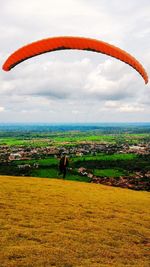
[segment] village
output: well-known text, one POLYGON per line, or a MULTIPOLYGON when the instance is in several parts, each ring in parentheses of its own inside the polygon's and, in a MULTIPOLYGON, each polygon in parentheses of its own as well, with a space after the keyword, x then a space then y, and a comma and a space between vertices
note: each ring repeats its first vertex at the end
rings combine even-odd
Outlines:
POLYGON ((149 155, 150 153, 150 143, 139 143, 138 145, 118 144, 113 144, 105 142, 99 142, 101 143, 95 142, 81 142, 80 144, 68 146, 70 145, 68 143, 63 146, 63 145, 58 147, 54 146, 40 147, 25 146, 21 145, 19 146, 15 146, 1 145, 0 148, 0 162, 10 162, 14 160, 21 160, 38 159, 46 157, 53 156, 57 157, 59 155, 63 153, 67 154, 70 157, 75 157, 73 156, 81 157, 85 155, 96 155, 99 153, 109 154, 118 153, 123 154, 134 153, 140 155, 149 155))
MULTIPOLYGON (((24 145, 16 146, 12 146, 4 145, 0 146, 0 164, 5 165, 10 164, 14 161, 20 161, 20 164, 17 165, 19 170, 24 170, 32 168, 39 168, 39 164, 35 162, 32 165, 27 162, 33 159, 36 160, 52 157, 59 158, 61 154, 66 154, 70 159, 75 157, 77 158, 81 158, 87 155, 95 156, 101 153, 106 155, 119 154, 127 154, 146 155, 150 155, 150 143, 141 143, 132 145, 126 144, 113 144, 105 142, 81 142, 75 145, 63 144, 58 147, 54 146, 41 147, 23 146, 24 145), (25 163, 21 163, 21 161, 25 161, 25 163)), ((145 172, 139 171, 135 172, 133 176, 121 176, 116 179, 115 177, 96 176, 87 168, 80 166, 77 171, 79 175, 89 178, 90 182, 95 183, 99 183, 109 185, 116 186, 138 190, 150 190, 150 171, 145 172)), ((70 168, 70 172, 73 170, 70 168)))

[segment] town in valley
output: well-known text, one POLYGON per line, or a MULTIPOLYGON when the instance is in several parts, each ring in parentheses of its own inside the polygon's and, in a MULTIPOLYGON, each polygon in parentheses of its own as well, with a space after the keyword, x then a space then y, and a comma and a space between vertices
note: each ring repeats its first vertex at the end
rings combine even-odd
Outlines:
POLYGON ((150 190, 150 125, 123 125, 111 126, 91 125, 59 126, 55 127, 49 126, 34 127, 28 126, 5 127, 0 129, 0 175, 9 175, 28 176, 48 178, 56 178, 61 179, 58 174, 58 166, 61 155, 67 155, 69 162, 66 179, 117 186, 137 190, 150 190))

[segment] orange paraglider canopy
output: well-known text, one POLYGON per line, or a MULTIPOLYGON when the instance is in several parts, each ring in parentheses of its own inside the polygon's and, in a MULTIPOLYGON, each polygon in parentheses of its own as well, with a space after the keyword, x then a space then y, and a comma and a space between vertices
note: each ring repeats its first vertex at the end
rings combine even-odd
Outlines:
POLYGON ((23 61, 34 56, 48 52, 59 50, 68 49, 72 49, 85 50, 97 52, 105 54, 111 56, 120 60, 128 64, 134 68, 143 78, 146 84, 148 83, 148 76, 144 68, 143 67, 133 56, 121 49, 105 42, 99 40, 87 38, 79 37, 69 37, 65 36, 67 37, 54 37, 41 40, 34 42, 23 47, 19 49, 9 56, 3 66, 3 70, 8 71, 10 70, 18 64, 23 61))

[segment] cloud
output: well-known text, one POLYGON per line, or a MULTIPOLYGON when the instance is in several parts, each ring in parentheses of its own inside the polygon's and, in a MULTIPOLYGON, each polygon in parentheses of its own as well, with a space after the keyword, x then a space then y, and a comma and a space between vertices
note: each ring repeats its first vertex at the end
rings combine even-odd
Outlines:
POLYGON ((137 105, 134 104, 133 106, 129 104, 125 104, 123 105, 118 109, 122 112, 143 112, 144 110, 144 106, 143 106, 140 104, 135 104, 137 105))
MULTIPOLYGON (((17 66, 11 71, 7 73, 0 71, 0 106, 4 108, 5 112, 1 112, 0 121, 8 120, 29 121, 36 121, 40 119, 48 121, 59 121, 61 113, 61 119, 65 121, 73 121, 77 119, 81 121, 92 120, 100 121, 104 119, 107 121, 115 120, 148 120, 150 113, 149 105, 150 93, 150 85, 145 86, 139 74, 129 66, 117 60, 101 54, 82 51, 64 51, 59 51, 35 57, 17 66)), ((1 2, 1 8, 0 12, 1 18, 0 31, 1 29, 0 44, 0 64, 2 65, 7 56, 16 49, 27 43, 40 39, 52 36, 66 35, 85 36, 100 39, 118 46, 132 54, 141 61, 150 74, 150 50, 149 46, 150 40, 150 4, 148 0, 139 1, 133 0, 134 1, 127 0, 124 4, 118 0, 111 1, 97 0, 90 1, 88 0, 58 0, 54 1, 48 0, 39 1, 33 0, 6 0, 1 2)))
POLYGON ((106 59, 104 62, 97 65, 92 60, 82 57, 84 58, 73 62, 54 61, 38 62, 40 63, 35 62, 31 64, 30 62, 22 63, 22 67, 17 65, 18 70, 14 72, 14 75, 8 80, 6 80, 6 76, 3 76, 3 83, 1 87, 1 94, 9 95, 21 95, 23 96, 28 95, 61 99, 79 99, 83 98, 88 99, 95 98, 101 101, 107 99, 119 100, 120 99, 125 99, 133 97, 138 93, 138 90, 134 90, 135 85, 136 75, 132 69, 127 66, 124 66, 125 64, 112 59, 106 59))
POLYGON ((3 112, 5 110, 4 107, 0 106, 0 112, 3 112))
POLYGON ((122 102, 120 101, 106 101, 104 105, 105 109, 107 110, 111 110, 111 109, 115 110, 119 112, 119 111, 124 112, 144 112, 145 108, 146 107, 142 104, 138 103, 123 103, 123 100, 122 102))

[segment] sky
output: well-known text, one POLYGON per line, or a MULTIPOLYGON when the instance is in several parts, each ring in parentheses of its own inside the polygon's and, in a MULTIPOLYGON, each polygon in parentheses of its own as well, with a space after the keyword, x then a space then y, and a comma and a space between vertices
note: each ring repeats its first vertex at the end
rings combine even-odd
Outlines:
MULTIPOLYGON (((55 52, 47 53, 22 62, 9 72, 5 72, 0 68, 0 123, 19 122, 24 123, 41 122, 45 123, 82 122, 86 123, 91 122, 150 122, 150 82, 146 86, 140 75, 132 68, 128 65, 114 58, 98 53, 94 53, 86 51, 70 50, 62 50, 55 52)), ((18 0, 0 0, 0 63, 1 67, 9 55, 19 48, 29 43, 45 38, 57 36, 77 36, 93 38, 104 41, 119 47, 134 56, 145 68, 150 78, 150 0, 128 0, 124 1, 116 0, 18 0)))

